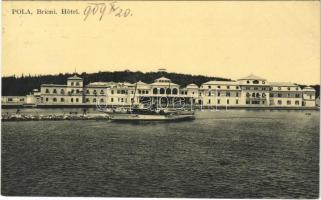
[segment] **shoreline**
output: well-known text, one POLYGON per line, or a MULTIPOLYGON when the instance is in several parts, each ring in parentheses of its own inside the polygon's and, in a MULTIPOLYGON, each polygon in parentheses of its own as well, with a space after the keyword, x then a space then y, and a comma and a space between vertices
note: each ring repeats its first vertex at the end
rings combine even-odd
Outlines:
MULTIPOLYGON (((195 110, 211 110, 215 109, 220 110, 268 110, 320 110, 320 107, 315 106, 315 107, 294 107, 289 106, 289 107, 268 106, 193 106, 194 111, 195 110)), ((75 109, 92 108, 97 108, 97 105, 79 105, 81 104, 75 105, 40 105, 36 106, 24 105, 12 105, 14 104, 8 105, 3 105, 2 103, 1 108, 4 109, 48 109, 57 108, 55 109, 62 108, 71 108, 75 109)), ((130 108, 130 106, 124 106, 116 105, 114 106, 108 106, 104 108, 130 108)), ((186 105, 185 109, 190 109, 191 107, 186 105)), ((172 107, 167 107, 170 108, 172 107)))

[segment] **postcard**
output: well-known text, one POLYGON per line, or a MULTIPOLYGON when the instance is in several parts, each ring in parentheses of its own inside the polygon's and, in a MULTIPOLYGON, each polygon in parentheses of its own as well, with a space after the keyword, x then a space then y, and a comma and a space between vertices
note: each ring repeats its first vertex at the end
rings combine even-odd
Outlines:
POLYGON ((314 199, 319 197, 320 101, 320 1, 114 1, 4 0, 2 4, 2 74, 1 102, 1 196, 38 197, 107 197, 180 198, 301 198, 314 199))

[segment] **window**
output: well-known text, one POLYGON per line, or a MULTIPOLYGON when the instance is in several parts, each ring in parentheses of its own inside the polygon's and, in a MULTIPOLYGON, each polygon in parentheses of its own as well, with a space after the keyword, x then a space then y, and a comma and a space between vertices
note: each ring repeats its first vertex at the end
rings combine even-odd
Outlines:
POLYGON ((217 92, 217 96, 220 96, 220 92, 217 92))
POLYGON ((289 87, 286 88, 289 90, 291 90, 291 88, 289 87))
POLYGON ((256 87, 254 87, 254 90, 258 90, 258 88, 256 87))
POLYGON ((54 88, 53 93, 56 94, 57 92, 56 88, 55 90, 54 88))
POLYGON ((230 86, 227 86, 227 89, 230 89, 230 86))
POLYGON ((50 99, 46 98, 46 102, 50 101, 48 100, 50 99))
POLYGON ((90 99, 88 98, 86 98, 86 102, 90 102, 90 99))
POLYGON ((300 94, 295 94, 295 98, 300 98, 300 94))
POLYGON ((164 88, 160 88, 160 94, 165 94, 165 89, 164 88))
POLYGON ((236 97, 239 97, 239 93, 237 91, 236 93, 236 97))
POLYGON ((246 104, 250 104, 250 101, 248 100, 246 100, 246 104))
POLYGON ((287 96, 290 97, 291 96, 288 92, 287 96))
POLYGON ((208 88, 211 89, 211 86, 209 84, 208 88))
POLYGON ((299 101, 295 101, 295 105, 299 105, 301 103, 299 101))
POLYGON ((61 98, 60 101, 63 102, 64 102, 64 98, 61 98))
POLYGON ((100 100, 101 103, 105 101, 104 100, 102 97, 100 100))
POLYGON ((21 98, 18 100, 23 101, 24 101, 24 98, 21 98))
POLYGON ((71 86, 74 86, 74 82, 71 82, 71 86))
POLYGON ((73 98, 71 98, 71 102, 73 102, 73 98))
POLYGON ((296 87, 296 91, 297 90, 300 88, 296 87))
POLYGON ((79 94, 79 89, 78 90, 77 88, 76 93, 79 94))
POLYGON ((255 97, 255 93, 252 93, 252 97, 255 97))
POLYGON ((93 94, 96 95, 97 93, 97 91, 95 90, 93 90, 93 94))
POLYGON ((278 87, 278 90, 281 90, 281 87, 278 87))
POLYGON ((79 100, 80 99, 76 98, 76 102, 79 102, 79 100))
POLYGON ((250 97, 251 96, 250 93, 246 93, 246 97, 250 97))
POLYGON ((100 94, 104 94, 104 91, 102 90, 101 89, 100 94))
POLYGON ((220 99, 218 99, 217 102, 217 104, 220 104, 220 99))
POLYGON ((166 94, 171 94, 171 89, 169 88, 166 89, 166 94))
POLYGON ((226 92, 226 96, 230 96, 230 92, 226 92))
POLYGON ((90 92, 87 88, 86 93, 86 94, 90 94, 90 92))
POLYGON ((115 99, 111 98, 111 102, 115 101, 113 100, 115 99))
POLYGON ((287 105, 291 105, 291 101, 289 100, 287 100, 287 105))
POLYGON ((12 98, 8 98, 8 102, 12 102, 14 100, 12 98))
POLYGON ((236 100, 236 104, 240 103, 239 102, 237 98, 236 100))
POLYGON ((248 84, 251 82, 248 80, 247 83, 248 84))
POLYGON ((218 85, 217 88, 221 88, 222 87, 218 85))
POLYGON ((209 98, 208 103, 209 104, 211 104, 211 100, 209 98))
POLYGON ((265 81, 262 81, 262 84, 265 84, 265 81))
POLYGON ((254 84, 259 84, 259 81, 258 80, 254 80, 253 83, 254 84))
POLYGON ((157 94, 158 92, 157 88, 154 88, 153 90, 153 94, 157 94))
POLYGON ((175 87, 172 91, 172 93, 176 95, 178 92, 178 91, 175 87))
POLYGON ((96 102, 96 98, 93 98, 93 102, 95 103, 96 102))
POLYGON ((150 91, 146 90, 146 94, 149 94, 149 92, 150 91))
POLYGON ((79 82, 76 82, 76 86, 79 86, 80 85, 79 82))
POLYGON ((239 86, 236 86, 236 89, 239 89, 239 86))
POLYGON ((64 94, 65 93, 63 89, 61 89, 60 92, 62 94, 64 94))
POLYGON ((211 96, 211 92, 208 92, 208 96, 211 96))
POLYGON ((47 90, 46 88, 46 93, 50 93, 48 88, 47 90))
POLYGON ((282 100, 278 100, 278 105, 282 105, 282 100))
POLYGON ((138 94, 141 94, 141 90, 138 90, 138 94))
POLYGON ((227 99, 227 104, 229 104, 229 99, 227 99))
POLYGON ((114 94, 114 90, 111 90, 111 94, 114 94))
POLYGON ((277 97, 282 97, 282 95, 283 94, 279 93, 278 92, 277 97))

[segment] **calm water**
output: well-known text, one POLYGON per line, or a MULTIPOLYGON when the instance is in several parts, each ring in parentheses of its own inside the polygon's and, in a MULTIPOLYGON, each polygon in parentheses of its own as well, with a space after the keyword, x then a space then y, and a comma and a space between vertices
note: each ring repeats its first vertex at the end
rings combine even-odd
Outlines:
POLYGON ((2 123, 2 195, 37 196, 103 196, 126 197, 185 197, 240 198, 318 198, 319 184, 319 112, 312 111, 311 116, 299 111, 221 111, 219 112, 198 112, 194 122, 130 124, 118 124, 102 121, 67 121, 9 122, 2 123))

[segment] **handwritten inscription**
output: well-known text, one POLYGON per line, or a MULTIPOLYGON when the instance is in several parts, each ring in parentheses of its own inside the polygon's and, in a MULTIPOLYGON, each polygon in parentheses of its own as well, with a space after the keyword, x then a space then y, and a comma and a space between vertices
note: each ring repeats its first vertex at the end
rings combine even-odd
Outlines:
POLYGON ((84 10, 84 21, 86 21, 89 16, 98 17, 99 21, 100 19, 101 21, 106 14, 109 15, 117 17, 122 17, 124 18, 129 17, 133 15, 131 9, 127 8, 122 8, 119 6, 118 6, 116 1, 112 1, 114 2, 106 3, 89 3, 87 7, 84 10))

